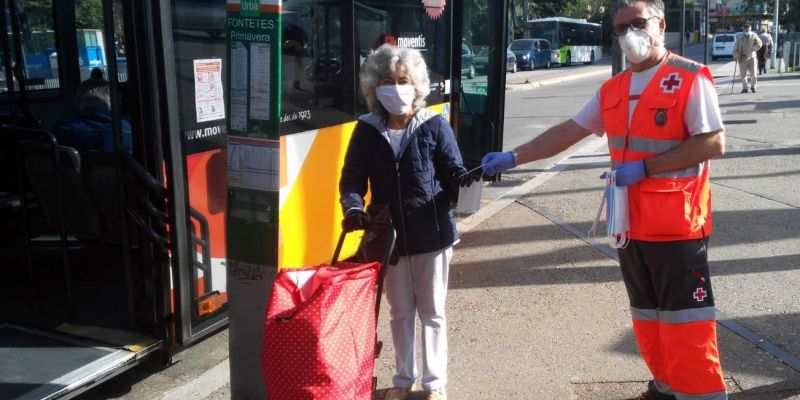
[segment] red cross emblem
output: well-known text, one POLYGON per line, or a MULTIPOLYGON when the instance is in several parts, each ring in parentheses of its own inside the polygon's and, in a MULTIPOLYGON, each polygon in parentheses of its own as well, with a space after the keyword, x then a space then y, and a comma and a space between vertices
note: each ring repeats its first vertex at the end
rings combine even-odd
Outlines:
POLYGON ((694 299, 699 302, 702 302, 707 295, 706 291, 702 288, 700 287, 699 286, 693 294, 694 299))
POLYGON ((679 89, 682 83, 682 79, 678 73, 673 72, 666 77, 661 80, 660 85, 664 93, 674 93, 678 89, 679 89))

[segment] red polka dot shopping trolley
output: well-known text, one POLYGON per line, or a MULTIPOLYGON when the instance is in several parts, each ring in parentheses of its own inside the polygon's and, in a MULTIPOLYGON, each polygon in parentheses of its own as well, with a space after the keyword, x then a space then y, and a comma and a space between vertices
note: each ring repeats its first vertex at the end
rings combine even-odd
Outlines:
POLYGON ((385 269, 380 266, 386 265, 393 250, 396 234, 391 224, 383 222, 366 222, 358 257, 361 262, 338 261, 347 231, 341 233, 331 264, 298 269, 284 269, 279 272, 274 283, 265 321, 265 330, 261 357, 266 390, 270 400, 331 400, 370 399, 375 385, 374 364, 381 347, 375 335, 385 269), (368 247, 373 252, 377 244, 382 263, 376 262, 363 251, 368 247))

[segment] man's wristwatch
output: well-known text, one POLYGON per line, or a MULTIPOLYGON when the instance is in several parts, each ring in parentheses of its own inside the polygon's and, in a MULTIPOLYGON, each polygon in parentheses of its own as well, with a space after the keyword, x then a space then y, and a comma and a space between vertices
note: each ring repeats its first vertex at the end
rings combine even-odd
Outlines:
POLYGON ((518 164, 518 154, 517 150, 512 150, 510 151, 513 157, 514 165, 515 168, 518 164))

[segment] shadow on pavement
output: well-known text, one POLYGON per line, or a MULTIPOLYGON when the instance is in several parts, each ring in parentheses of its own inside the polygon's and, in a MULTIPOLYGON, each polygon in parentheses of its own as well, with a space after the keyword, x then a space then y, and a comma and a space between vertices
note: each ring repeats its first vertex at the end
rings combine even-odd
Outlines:
MULTIPOLYGON (((715 227, 749 226, 747 220, 776 221, 773 225, 762 230, 741 232, 735 229, 721 230, 710 236, 710 247, 747 244, 797 238, 797 231, 792 229, 792 221, 800 221, 800 209, 752 209, 744 211, 716 211, 713 215, 715 227)), ((465 249, 526 243, 549 242, 562 238, 565 232, 559 225, 545 226, 537 226, 494 229, 490 236, 480 231, 470 231, 462 235, 462 241, 458 248, 465 249)), ((513 257, 480 262, 480 265, 502 267, 517 264, 522 260, 527 267, 534 268, 549 265, 559 265, 564 262, 578 262, 606 258, 598 251, 591 246, 592 252, 568 252, 572 257, 566 258, 559 257, 564 250, 537 251, 518 260, 513 257)), ((721 263, 719 273, 742 273, 789 270, 800 269, 799 255, 760 258, 751 258, 711 263, 721 263), (750 271, 745 267, 748 263, 760 266, 757 271, 750 271)), ((592 221, 569 222, 577 230, 584 233, 588 232, 592 221)), ((586 248, 582 245, 572 249, 586 248)), ((470 262, 458 264, 468 266, 470 262)), ((601 225, 600 230, 606 228, 601 225)))
POLYGON ((794 170, 792 171, 788 171, 777 173, 771 173, 747 175, 720 176, 718 173, 716 177, 711 179, 712 183, 716 181, 726 181, 744 179, 771 178, 785 176, 800 175, 800 170, 794 170))

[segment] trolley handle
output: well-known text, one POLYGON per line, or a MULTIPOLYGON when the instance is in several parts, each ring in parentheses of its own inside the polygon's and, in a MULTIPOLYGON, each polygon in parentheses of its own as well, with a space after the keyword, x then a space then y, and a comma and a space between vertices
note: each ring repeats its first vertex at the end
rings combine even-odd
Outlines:
POLYGON ((384 257, 381 264, 382 267, 387 265, 393 252, 396 239, 396 231, 391 223, 383 221, 365 220, 362 227, 354 229, 343 229, 341 234, 340 234, 338 242, 332 258, 331 265, 335 266, 338 261, 344 242, 345 238, 348 233, 360 230, 365 231, 371 228, 377 228, 386 230, 389 232, 390 238, 384 257))

